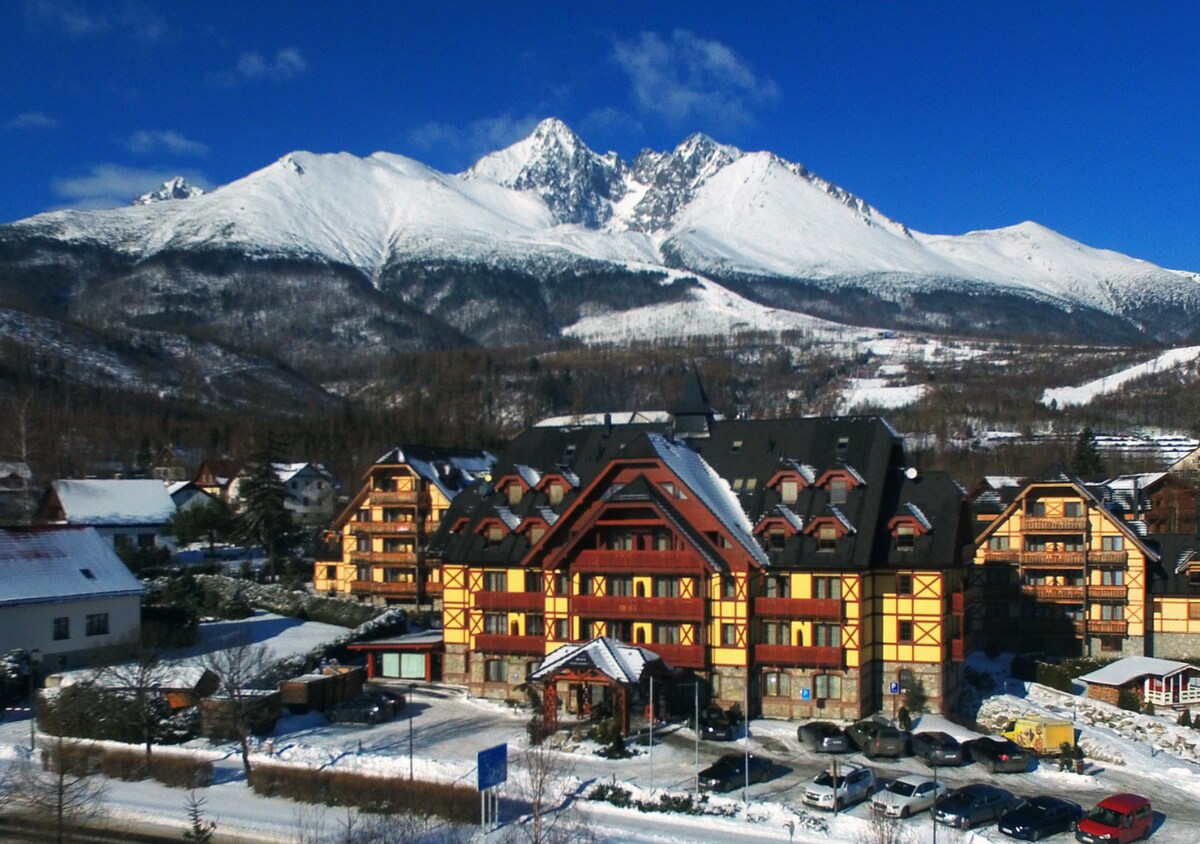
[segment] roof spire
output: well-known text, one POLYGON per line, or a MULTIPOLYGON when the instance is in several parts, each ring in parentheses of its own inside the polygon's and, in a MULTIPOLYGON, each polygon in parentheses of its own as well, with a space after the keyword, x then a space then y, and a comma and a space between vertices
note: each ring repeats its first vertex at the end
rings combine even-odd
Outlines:
POLYGON ((674 420, 675 434, 680 437, 705 437, 709 435, 711 426, 719 414, 710 402, 697 369, 693 367, 680 398, 671 409, 674 420))

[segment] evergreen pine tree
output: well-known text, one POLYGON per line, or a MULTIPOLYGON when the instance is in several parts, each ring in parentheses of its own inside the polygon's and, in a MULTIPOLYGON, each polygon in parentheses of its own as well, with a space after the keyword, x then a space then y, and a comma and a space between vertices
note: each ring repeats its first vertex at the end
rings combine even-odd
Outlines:
POLYGON ((273 579, 276 573, 278 559, 289 554, 299 546, 302 536, 285 504, 287 489, 275 468, 282 446, 269 430, 257 443, 248 474, 239 487, 240 510, 237 521, 237 533, 245 543, 261 547, 267 559, 269 572, 273 579))
POLYGON ((1084 477, 1103 474, 1105 470, 1105 463, 1098 447, 1095 435, 1090 426, 1085 426, 1079 435, 1071 461, 1071 470, 1077 475, 1084 477))

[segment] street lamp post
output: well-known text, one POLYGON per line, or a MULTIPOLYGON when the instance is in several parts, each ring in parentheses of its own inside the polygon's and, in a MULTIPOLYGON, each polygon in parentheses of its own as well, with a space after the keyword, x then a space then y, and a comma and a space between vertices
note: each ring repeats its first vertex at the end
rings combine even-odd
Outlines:
POLYGON ((408 723, 409 779, 411 782, 414 778, 413 763, 414 754, 413 713, 413 704, 416 687, 417 688, 416 684, 409 684, 408 709, 408 723))
POLYGON ((36 679, 37 669, 41 661, 41 653, 39 649, 35 648, 29 652, 29 689, 30 711, 30 744, 31 752, 35 749, 36 735, 36 679))

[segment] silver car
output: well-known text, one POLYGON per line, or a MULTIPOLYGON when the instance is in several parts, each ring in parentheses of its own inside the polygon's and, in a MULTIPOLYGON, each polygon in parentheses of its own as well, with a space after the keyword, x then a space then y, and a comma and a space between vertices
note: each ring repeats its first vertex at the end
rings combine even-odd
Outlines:
POLYGON ((880 791, 874 794, 871 799, 871 809, 874 813, 891 817, 906 818, 913 814, 932 808, 939 797, 947 792, 947 786, 922 775, 910 775, 901 777, 890 782, 880 791))
POLYGON ((831 769, 818 774, 806 788, 803 797, 803 803, 820 808, 835 810, 866 800, 875 790, 875 778, 872 769, 853 763, 844 763, 838 767, 837 776, 831 769))

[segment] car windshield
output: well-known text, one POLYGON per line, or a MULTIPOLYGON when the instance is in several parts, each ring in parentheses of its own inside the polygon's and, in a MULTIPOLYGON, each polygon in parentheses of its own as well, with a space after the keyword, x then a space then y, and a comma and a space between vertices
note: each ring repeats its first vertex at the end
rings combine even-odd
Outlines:
POLYGON ((1120 827, 1124 816, 1120 813, 1108 807, 1098 806, 1088 815, 1088 819, 1105 826, 1112 827, 1120 827))
POLYGON ((833 787, 841 787, 845 782, 845 776, 839 776, 835 779, 831 773, 827 771, 817 776, 814 782, 818 785, 833 787))
POLYGON ((899 781, 894 781, 886 787, 886 791, 902 796, 912 796, 916 790, 916 786, 910 783, 899 781))

